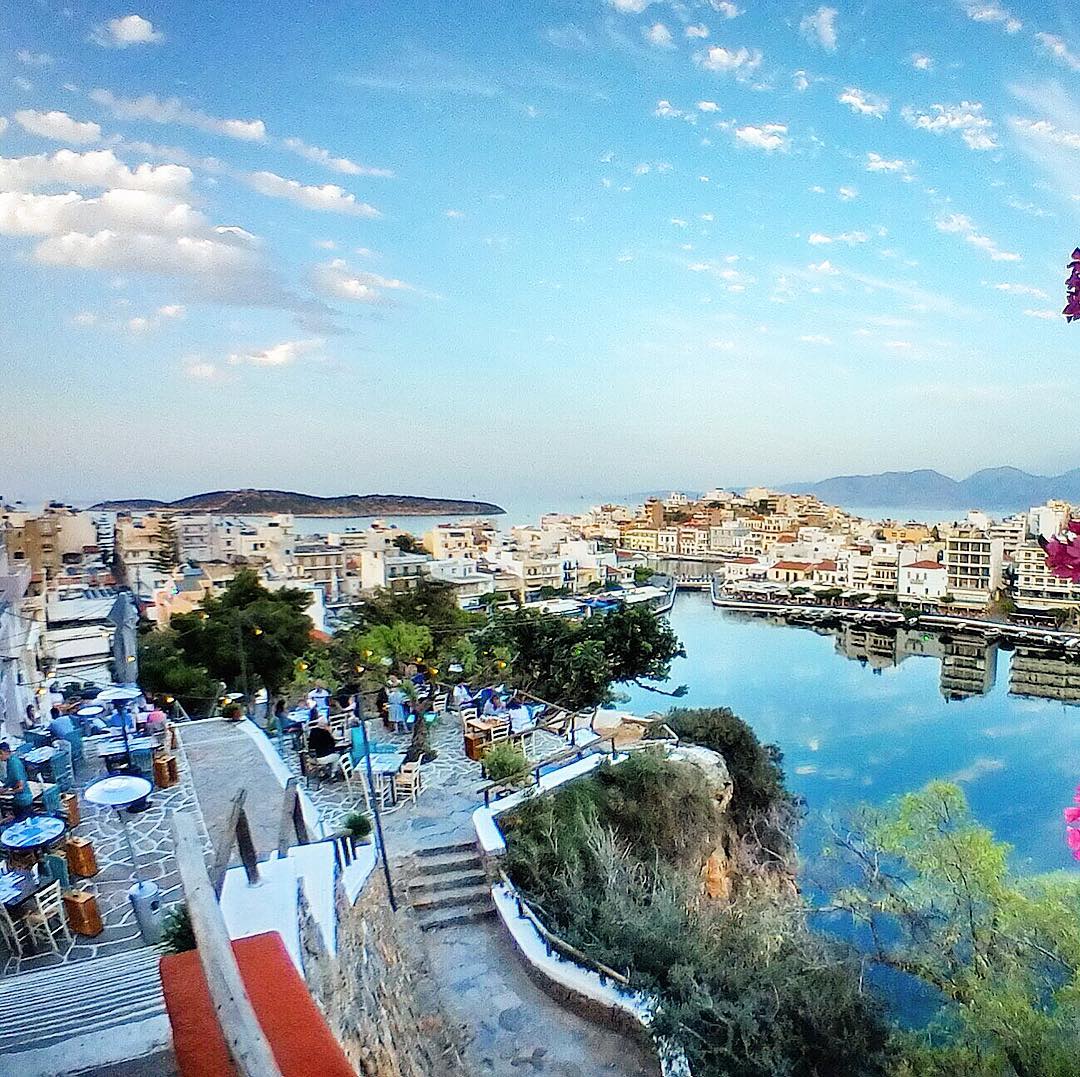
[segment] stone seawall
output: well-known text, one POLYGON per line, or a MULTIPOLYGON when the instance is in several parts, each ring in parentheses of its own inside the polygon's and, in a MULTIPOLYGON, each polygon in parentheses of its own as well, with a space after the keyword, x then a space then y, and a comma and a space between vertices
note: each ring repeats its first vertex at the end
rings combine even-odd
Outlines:
POLYGON ((424 952, 417 928, 402 914, 391 911, 383 878, 375 871, 351 908, 339 883, 336 890, 338 917, 336 955, 330 955, 301 893, 301 942, 305 971, 310 989, 353 1066, 362 1077, 466 1077, 459 1042, 441 1011, 436 992, 422 961, 424 952))

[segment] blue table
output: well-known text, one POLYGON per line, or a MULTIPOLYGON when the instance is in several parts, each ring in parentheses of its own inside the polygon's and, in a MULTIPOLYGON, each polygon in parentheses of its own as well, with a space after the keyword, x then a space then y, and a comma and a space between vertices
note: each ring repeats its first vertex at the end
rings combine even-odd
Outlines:
POLYGON ((22 757, 25 762, 37 767, 43 766, 49 762, 55 754, 55 749, 50 746, 42 746, 24 754, 22 757))
POLYGON ((9 908, 14 908, 31 897, 50 883, 51 879, 40 878, 32 873, 21 869, 12 869, 0 873, 0 903, 9 908))
POLYGON ((9 826, 0 833, 0 844, 13 851, 34 852, 56 842, 64 833, 67 827, 62 820, 46 815, 36 815, 9 826))

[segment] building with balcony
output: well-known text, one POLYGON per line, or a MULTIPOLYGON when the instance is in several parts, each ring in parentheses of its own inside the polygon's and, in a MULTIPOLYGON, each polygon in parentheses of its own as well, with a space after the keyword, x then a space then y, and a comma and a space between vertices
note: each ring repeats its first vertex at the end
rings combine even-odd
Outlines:
POLYGON ((1045 551, 1035 542, 1027 542, 1013 552, 1013 574, 1012 595, 1018 610, 1049 610, 1080 605, 1080 584, 1052 575, 1047 565, 1045 551))
POLYGON ((947 573, 947 590, 959 605, 984 607, 1001 588, 1004 558, 1004 544, 1002 538, 993 538, 982 528, 960 525, 950 529, 946 539, 944 562, 947 573))

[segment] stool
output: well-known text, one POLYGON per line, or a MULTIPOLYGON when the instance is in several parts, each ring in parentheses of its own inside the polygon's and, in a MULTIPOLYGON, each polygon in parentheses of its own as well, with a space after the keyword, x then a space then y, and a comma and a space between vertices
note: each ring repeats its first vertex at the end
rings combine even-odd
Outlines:
POLYGON ((64 912, 69 927, 74 933, 91 937, 98 935, 103 931, 103 924, 94 895, 81 891, 69 891, 63 895, 64 912))
POLYGON ((66 818, 69 828, 73 829, 78 826, 81 820, 81 814, 77 792, 70 792, 62 795, 60 799, 62 811, 66 818))
POLYGON ((179 782, 178 762, 175 755, 156 755, 153 760, 154 780, 154 785, 160 788, 169 788, 179 782))
POLYGON ((82 877, 89 877, 97 874, 99 870, 92 842, 88 838, 80 837, 70 837, 67 842, 66 853, 69 868, 72 874, 82 877))

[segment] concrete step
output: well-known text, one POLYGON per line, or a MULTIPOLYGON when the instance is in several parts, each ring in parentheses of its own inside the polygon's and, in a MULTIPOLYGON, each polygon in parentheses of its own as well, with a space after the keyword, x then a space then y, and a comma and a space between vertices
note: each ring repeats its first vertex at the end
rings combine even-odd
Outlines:
POLYGON ((490 903, 490 890, 485 882, 478 885, 460 887, 440 892, 411 895, 410 899, 413 907, 418 910, 429 910, 470 906, 478 904, 490 903))
POLYGON ((494 906, 489 902, 486 906, 476 905, 446 909, 439 909, 428 912, 419 912, 417 917, 420 928, 425 931, 436 930, 458 924, 472 922, 496 916, 494 906))
POLYGON ((467 852, 474 853, 478 850, 474 839, 466 841, 425 847, 416 850, 415 855, 420 858, 439 857, 448 854, 467 852))
POLYGON ((410 894, 420 894, 451 890, 467 886, 479 885, 486 882, 487 876, 483 870, 475 868, 469 868, 461 871, 453 871, 431 875, 422 875, 409 882, 408 887, 410 894))
POLYGON ((474 847, 471 853, 460 851, 428 856, 417 860, 415 878, 422 879, 433 876, 469 870, 478 870, 482 868, 482 862, 474 847))

